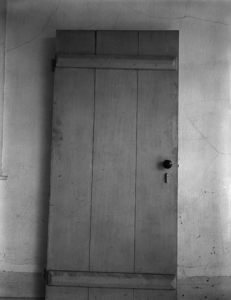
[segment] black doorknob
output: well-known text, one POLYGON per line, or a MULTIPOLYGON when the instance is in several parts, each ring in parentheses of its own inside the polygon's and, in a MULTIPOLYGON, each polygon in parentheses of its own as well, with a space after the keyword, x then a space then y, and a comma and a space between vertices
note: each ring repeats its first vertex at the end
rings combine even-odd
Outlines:
POLYGON ((164 165, 162 166, 166 169, 170 169, 171 168, 173 164, 172 165, 172 161, 168 160, 165 160, 162 165, 164 165))

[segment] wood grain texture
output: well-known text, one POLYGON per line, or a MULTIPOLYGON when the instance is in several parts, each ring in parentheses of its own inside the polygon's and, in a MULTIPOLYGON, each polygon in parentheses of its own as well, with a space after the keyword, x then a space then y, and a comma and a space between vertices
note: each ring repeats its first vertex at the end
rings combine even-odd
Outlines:
POLYGON ((176 300, 177 298, 177 291, 171 290, 135 290, 134 293, 134 300, 172 300, 176 300))
MULTIPOLYGON (((178 72, 162 71, 110 70, 98 70, 85 69, 86 73, 82 73, 83 69, 65 69, 63 75, 65 84, 68 88, 64 89, 67 104, 59 108, 60 115, 55 112, 59 117, 55 125, 53 166, 57 177, 53 176, 54 195, 53 200, 58 199, 59 207, 51 203, 51 220, 53 212, 59 222, 49 226, 53 231, 53 240, 61 237, 50 252, 50 261, 47 269, 127 273, 176 274, 177 208, 177 112, 178 72), (160 163, 165 159, 170 159, 174 162, 171 170, 165 171, 160 163), (64 117, 65 126, 60 122, 63 110, 69 112, 64 117), (64 172, 66 180, 60 181, 60 171, 64 172), (77 184, 70 184, 72 178, 77 178, 77 184), (164 183, 166 171, 170 182, 164 183), (70 98, 74 109, 67 105, 70 98), (73 113, 77 108, 78 112, 76 119, 73 113), (95 96, 95 102, 92 109, 92 100, 95 96), (81 98, 85 101, 77 100, 81 98)), ((78 44, 77 34, 80 34, 83 44, 67 48, 67 54, 102 55, 163 55, 178 57, 178 32, 150 32, 119 31, 111 32, 101 31, 96 33, 87 32, 84 38, 84 32, 68 33, 67 44, 74 40, 74 44, 78 44), (91 41, 87 50, 83 50, 89 38, 91 41), (97 37, 97 42, 93 41, 93 35, 97 37)), ((108 284, 102 289, 90 288, 88 292, 91 299, 116 299, 125 297, 137 299, 176 299, 175 291, 167 294, 163 292, 140 289, 138 294, 132 290, 133 286, 127 285, 128 294, 123 294, 123 287, 111 289, 108 284)), ((58 49, 66 49, 58 45, 58 49)), ((89 277, 85 284, 89 284, 89 277)))
POLYGON ((88 300, 88 288, 67 287, 63 287, 59 286, 60 287, 52 286, 47 286, 46 291, 46 299, 65 300, 77 300, 75 299, 82 300, 88 300))
POLYGON ((90 288, 89 291, 89 300, 129 300, 133 300, 133 290, 123 289, 98 288, 90 288))
POLYGON ((177 61, 174 57, 162 56, 132 56, 126 55, 128 56, 120 55, 67 55, 62 54, 57 56, 57 60, 56 67, 59 68, 87 68, 110 69, 132 69, 165 70, 176 70, 177 65, 177 61))
POLYGON ((64 53, 67 54, 95 54, 95 31, 75 30, 57 30, 56 35, 56 54, 64 53))
POLYGON ((176 274, 177 252, 177 74, 173 72, 138 71, 138 119, 137 148, 137 174, 136 197, 136 222, 135 267, 136 272, 146 273, 167 274, 176 274), (163 168, 161 164, 166 159, 170 159, 173 163, 173 167, 167 171, 163 168), (169 182, 165 184, 164 177, 164 173, 168 173, 169 178, 169 182))
POLYGON ((179 31, 139 31, 139 55, 168 55, 176 57, 180 56, 179 55, 179 31))
MULTIPOLYGON (((138 127, 137 154, 136 225, 136 245, 135 256, 136 260, 135 264, 136 272, 142 272, 159 273, 163 274, 168 273, 176 274, 177 254, 177 157, 178 123, 177 119, 178 111, 178 72, 158 71, 138 71, 138 127), (169 159, 173 161, 173 168, 167 171, 162 167, 161 162, 165 159, 169 159), (169 182, 165 184, 164 177, 168 173, 169 182)), ((139 31, 139 55, 173 55, 178 57, 179 32, 175 31, 139 31)))
MULTIPOLYGON (((96 156, 94 159, 97 164, 97 169, 94 169, 93 196, 94 200, 92 210, 92 235, 91 270, 98 271, 121 271, 128 272, 134 270, 134 240, 135 170, 135 136, 136 126, 135 122, 137 91, 136 78, 136 71, 108 70, 97 70, 96 101, 99 100, 99 113, 96 112, 96 121, 95 128, 100 129, 98 137, 95 136, 95 152, 96 156), (102 193, 102 188, 106 190, 102 193)), ((138 32, 132 31, 115 31, 111 32, 107 31, 97 31, 96 54, 119 55, 138 55, 138 32)))
POLYGON ((93 186, 92 203, 91 240, 91 256, 90 261, 91 271, 131 272, 134 268, 134 216, 135 194, 135 155, 136 133, 136 114, 137 88, 136 71, 110 70, 97 70, 96 75, 95 113, 94 144, 93 186))
POLYGON ((48 260, 47 269, 55 269, 64 270, 69 269, 88 270, 89 266, 90 213, 91 199, 93 127, 94 101, 94 70, 61 69, 56 71, 55 84, 53 129, 51 186, 49 226, 48 260))
POLYGON ((176 279, 174 275, 165 275, 143 274, 121 273, 117 273, 89 272, 51 271, 48 271, 48 284, 58 286, 69 286, 88 287, 111 288, 141 289, 158 289, 169 290, 176 289, 176 279))
POLYGON ((138 53, 138 31, 97 31, 97 35, 96 54, 104 54, 125 55, 137 55, 138 53))

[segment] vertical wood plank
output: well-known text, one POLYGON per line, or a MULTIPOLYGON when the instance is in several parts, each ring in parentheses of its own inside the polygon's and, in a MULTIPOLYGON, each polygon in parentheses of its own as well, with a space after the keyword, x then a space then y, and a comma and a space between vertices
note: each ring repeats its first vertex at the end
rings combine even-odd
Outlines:
POLYGON ((139 55, 169 55, 171 56, 178 57, 179 53, 179 32, 177 31, 140 31, 139 34, 139 55))
POLYGON ((95 31, 73 30, 57 30, 56 39, 56 54, 62 54, 60 53, 71 54, 95 54, 95 31))
POLYGON ((117 55, 121 54, 126 55, 126 54, 131 55, 137 55, 138 53, 138 31, 97 31, 97 41, 96 54, 111 54, 117 55))
MULTIPOLYGON (((177 150, 177 144, 178 88, 178 72, 146 72, 139 71, 138 122, 141 125, 138 130, 137 153, 137 183, 136 238, 136 271, 168 273, 176 274, 177 266, 177 150), (173 169, 167 171, 162 168, 161 162, 167 158, 172 160, 174 165, 173 169), (167 175, 169 183, 164 183, 164 177, 167 175), (142 146, 146 143, 146 149, 142 146)), ((175 31, 139 31, 139 55, 169 55, 178 57, 179 51, 179 32, 175 31)), ((176 291, 148 291, 140 290, 134 292, 134 300, 150 300, 155 299, 172 300, 176 300, 177 295, 176 291)))
POLYGON ((56 71, 55 80, 54 108, 53 127, 51 188, 50 205, 49 237, 48 250, 48 259, 47 268, 53 270, 71 270, 75 269, 84 271, 89 269, 89 245, 90 223, 91 190, 92 172, 93 119, 94 109, 94 70, 87 69, 83 70, 73 69, 61 69, 56 71))
POLYGON ((136 71, 110 70, 97 70, 96 75, 95 115, 94 148, 93 183, 92 210, 91 237, 91 271, 132 272, 134 269, 134 216, 135 194, 136 127, 137 80, 136 71))
POLYGON ((46 299, 65 300, 74 300, 78 299, 79 300, 88 300, 88 288, 67 287, 57 287, 47 286, 46 295, 46 299))
POLYGON ((134 300, 171 300, 176 300, 177 295, 176 291, 158 290, 134 290, 134 300))
POLYGON ((177 73, 173 72, 159 71, 138 71, 138 124, 137 147, 137 158, 136 215, 136 249, 135 254, 136 272, 146 273, 167 274, 176 274, 176 263, 177 257, 176 253, 177 229, 177 73), (167 171, 162 166, 162 162, 166 159, 170 159, 173 163, 173 167, 167 171), (168 172, 169 182, 165 184, 164 175, 168 172))
POLYGON ((116 289, 90 288, 89 291, 89 300, 129 300, 133 300, 133 290, 131 289, 116 289))

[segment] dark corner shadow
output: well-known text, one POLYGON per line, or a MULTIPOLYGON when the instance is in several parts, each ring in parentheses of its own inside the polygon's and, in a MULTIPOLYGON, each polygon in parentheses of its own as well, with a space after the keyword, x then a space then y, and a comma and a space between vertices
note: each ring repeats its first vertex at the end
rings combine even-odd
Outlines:
MULTIPOLYGON (((39 185, 39 192, 40 202, 38 206, 38 219, 36 237, 37 235, 36 259, 36 263, 42 268, 46 268, 47 247, 48 227, 48 213, 50 190, 50 173, 51 151, 52 122, 53 98, 53 92, 54 74, 51 68, 51 61, 55 56, 55 38, 44 38, 42 45, 41 66, 42 74, 41 93, 42 119, 40 123, 41 129, 40 146, 41 144, 40 155, 40 172, 39 176, 40 180, 39 185)), ((41 283, 38 287, 38 294, 44 293, 41 289, 41 287, 41 283)), ((45 279, 44 281, 44 291, 45 293, 45 279)), ((41 279, 43 276, 41 273, 41 279)))

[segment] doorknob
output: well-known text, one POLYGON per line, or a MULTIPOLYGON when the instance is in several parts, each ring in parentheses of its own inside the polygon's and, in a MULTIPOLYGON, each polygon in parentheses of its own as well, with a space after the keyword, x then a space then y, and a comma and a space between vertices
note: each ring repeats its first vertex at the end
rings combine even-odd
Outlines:
POLYGON ((171 168, 173 164, 172 165, 172 161, 168 160, 164 160, 162 164, 165 169, 170 169, 171 168))

